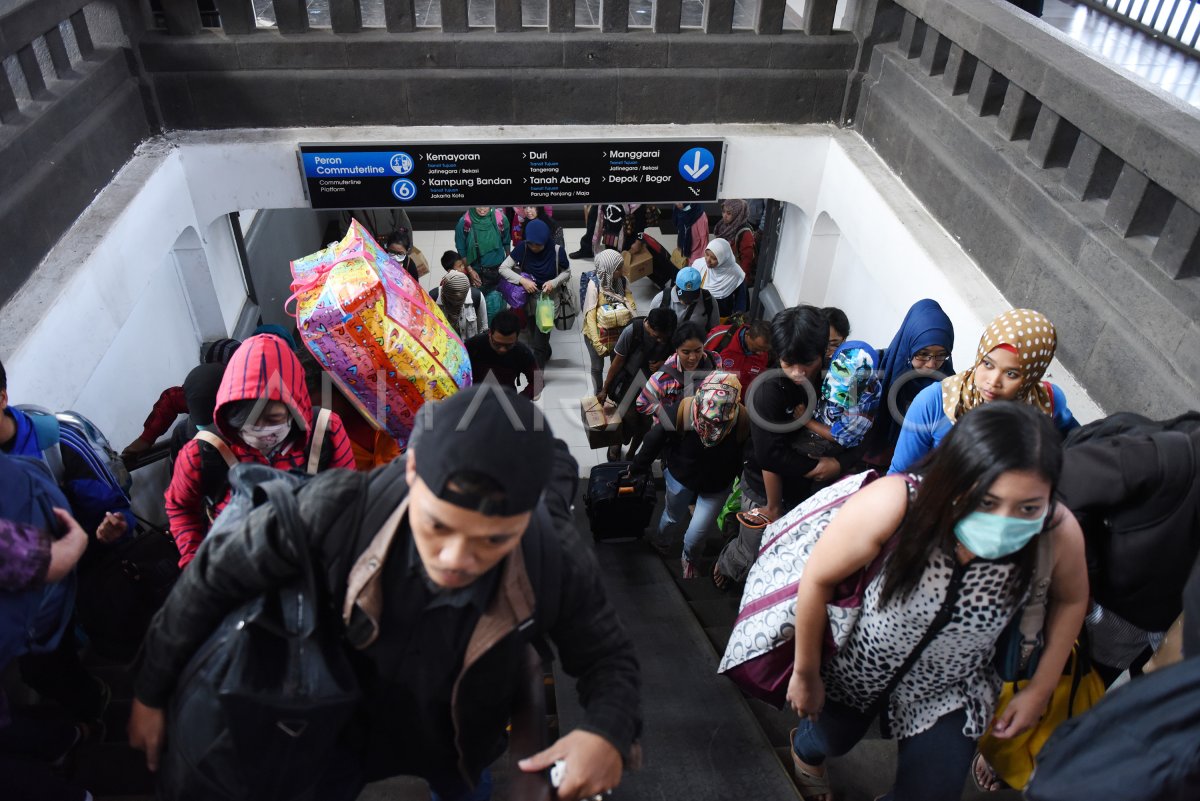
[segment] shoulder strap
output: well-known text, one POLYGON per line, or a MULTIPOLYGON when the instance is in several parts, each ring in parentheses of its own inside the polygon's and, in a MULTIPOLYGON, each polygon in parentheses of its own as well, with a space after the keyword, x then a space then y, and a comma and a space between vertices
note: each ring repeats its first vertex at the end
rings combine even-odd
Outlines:
POLYGON ((731 324, 715 347, 711 348, 712 351, 719 353, 725 349, 730 343, 735 335, 740 331, 740 327, 731 324))
POLYGON ((502 232, 505 221, 505 217, 503 211, 497 206, 493 210, 496 226, 502 232))
POLYGON ((25 410, 33 428, 38 447, 41 451, 45 462, 49 467, 57 484, 61 486, 65 478, 66 473, 61 450, 61 434, 59 421, 54 415, 25 410))
POLYGON ((735 431, 736 443, 743 444, 749 439, 751 434, 750 425, 750 417, 747 410, 744 406, 739 406, 738 414, 735 431))
POLYGON ((710 292, 706 290, 702 290, 702 296, 704 303, 706 319, 711 317, 714 299, 710 292))
POLYGON ((670 294, 674 290, 668 286, 662 290, 660 303, 658 304, 658 308, 667 308, 670 304, 670 294))
POLYGON ((331 411, 327 409, 321 408, 315 420, 312 439, 310 443, 309 454, 306 471, 310 475, 315 475, 319 470, 323 444, 330 423, 331 411))
POLYGON ((226 463, 227 467, 231 468, 239 462, 225 441, 218 435, 210 431, 201 430, 196 433, 193 439, 209 444, 218 452, 226 463))
POLYGON ((694 403, 694 398, 690 396, 681 400, 677 405, 676 418, 675 422, 676 426, 675 431, 681 433, 687 430, 687 424, 691 414, 691 410, 694 403))
POLYGON ((1048 592, 1054 567, 1053 537, 1051 531, 1044 531, 1037 537, 1034 574, 1030 597, 1022 611, 1019 626, 1021 637, 1020 657, 1022 666, 1026 664, 1042 639, 1047 609, 1048 592))

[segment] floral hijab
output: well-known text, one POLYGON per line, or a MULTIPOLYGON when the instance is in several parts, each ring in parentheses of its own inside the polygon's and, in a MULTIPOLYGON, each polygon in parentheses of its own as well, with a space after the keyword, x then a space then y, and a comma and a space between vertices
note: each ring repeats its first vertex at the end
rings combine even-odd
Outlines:
POLYGON ((692 426, 705 447, 712 447, 720 443, 735 426, 739 409, 739 399, 741 391, 741 382, 734 373, 716 372, 706 377, 696 392, 692 407, 692 426))
POLYGON ((877 351, 864 341, 850 341, 843 344, 834 355, 822 386, 819 405, 821 421, 830 426, 832 435, 839 445, 849 448, 858 446, 869 431, 882 394, 878 370, 879 358, 877 351))
POLYGON ((1041 382, 1044 374, 1054 356, 1056 348, 1056 331, 1054 326, 1042 313, 1029 309, 1015 309, 1003 313, 994 319, 985 330, 980 340, 974 367, 942 380, 943 407, 947 417, 953 422, 970 410, 986 402, 975 386, 973 373, 985 356, 1001 345, 1007 345, 1019 355, 1023 381, 1015 400, 1036 406, 1051 416, 1054 410, 1051 391, 1041 382))

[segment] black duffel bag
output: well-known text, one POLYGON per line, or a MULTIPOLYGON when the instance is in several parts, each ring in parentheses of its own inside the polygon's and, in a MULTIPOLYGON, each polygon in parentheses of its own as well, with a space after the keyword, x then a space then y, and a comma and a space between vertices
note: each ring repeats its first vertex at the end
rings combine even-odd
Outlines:
MULTIPOLYGON (((302 576, 293 583, 256 599, 230 614, 197 652, 180 677, 168 707, 165 747, 159 786, 161 797, 170 801, 297 801, 314 798, 315 785, 324 773, 339 736, 361 697, 343 642, 341 623, 326 613, 309 553, 301 553, 302 576)), ((265 503, 270 504, 278 526, 302 531, 294 490, 305 479, 257 465, 236 466, 230 476, 235 496, 215 525, 223 526, 265 503)))

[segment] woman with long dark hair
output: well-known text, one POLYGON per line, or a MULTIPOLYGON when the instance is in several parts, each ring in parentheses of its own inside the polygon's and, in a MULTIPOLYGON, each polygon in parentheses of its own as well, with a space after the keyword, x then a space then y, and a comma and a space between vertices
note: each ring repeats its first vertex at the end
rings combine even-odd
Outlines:
POLYGON ((990 729, 995 736, 1008 739, 1031 728, 1043 714, 1083 622, 1088 594, 1082 532, 1071 513, 1052 498, 1062 463, 1059 436, 1049 416, 1026 404, 996 401, 965 415, 913 477, 889 476, 869 484, 846 503, 811 552, 798 589, 794 672, 788 688, 788 702, 802 719, 792 738, 794 769, 804 797, 810 801, 831 797, 823 760, 849 751, 879 715, 886 735, 899 739, 899 765, 888 801, 958 801, 978 738, 990 729), (1051 537, 1054 560, 1044 633, 1045 645, 1035 673, 994 721, 993 714, 1001 685, 992 663, 997 641, 1028 595, 1039 537, 1051 537), (845 645, 822 665, 822 642, 830 621, 826 607, 837 585, 874 560, 886 548, 895 548, 864 593, 861 614, 845 645))

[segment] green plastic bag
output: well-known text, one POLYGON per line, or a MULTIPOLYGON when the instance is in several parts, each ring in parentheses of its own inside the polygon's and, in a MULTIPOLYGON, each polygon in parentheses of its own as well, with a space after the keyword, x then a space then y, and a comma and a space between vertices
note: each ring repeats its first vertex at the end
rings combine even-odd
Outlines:
POLYGON ((736 531, 737 526, 736 519, 736 515, 741 509, 741 501, 742 491, 739 477, 734 480, 731 492, 717 518, 718 529, 724 532, 726 520, 730 515, 734 516, 733 525, 736 531))
POLYGON ((554 328, 555 308, 554 300, 547 293, 541 293, 538 297, 535 308, 535 323, 539 330, 544 333, 548 333, 554 328))

